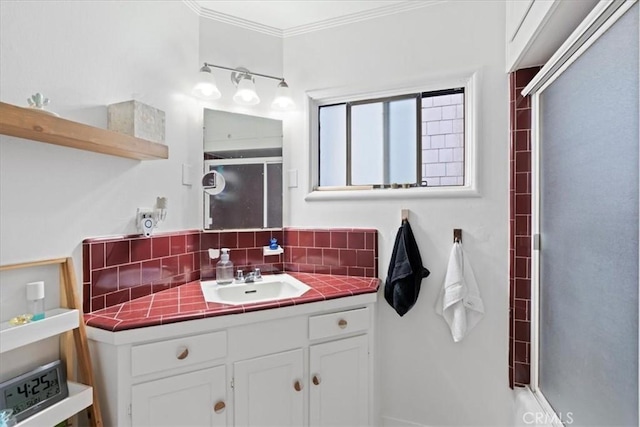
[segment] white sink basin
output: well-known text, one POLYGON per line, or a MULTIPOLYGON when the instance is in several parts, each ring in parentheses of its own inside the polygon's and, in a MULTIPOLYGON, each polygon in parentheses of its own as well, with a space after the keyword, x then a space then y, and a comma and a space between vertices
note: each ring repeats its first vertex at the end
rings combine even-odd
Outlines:
POLYGON ((298 280, 287 274, 277 274, 273 275, 264 275, 262 279, 253 283, 236 283, 224 285, 220 285, 213 281, 205 281, 201 282, 201 287, 204 297, 207 302, 214 302, 233 305, 238 305, 300 297, 311 288, 298 280))

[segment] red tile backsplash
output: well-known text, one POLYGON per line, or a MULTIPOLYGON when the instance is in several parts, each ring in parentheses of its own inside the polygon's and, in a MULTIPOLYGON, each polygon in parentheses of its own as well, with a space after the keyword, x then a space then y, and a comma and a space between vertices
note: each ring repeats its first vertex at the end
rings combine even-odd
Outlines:
POLYGON ((317 248, 330 248, 331 246, 331 233, 328 231, 316 231, 315 234, 315 245, 313 245, 317 248))
POLYGON ((128 240, 124 241, 108 242, 105 245, 105 257, 107 266, 113 266, 128 263, 130 260, 130 250, 129 241, 128 240))
POLYGON ((530 333, 531 273, 531 131, 531 112, 529 96, 522 97, 521 92, 536 74, 540 68, 536 67, 516 71, 510 75, 510 116, 511 120, 510 177, 510 283, 509 356, 509 387, 529 385, 530 375, 530 333))
POLYGON ((185 253, 186 249, 186 235, 179 235, 175 236, 170 236, 170 251, 171 255, 177 255, 185 253))
POLYGON ((152 237, 152 258, 158 258, 170 255, 170 236, 164 237, 152 237))
POLYGON ((331 233, 331 247, 334 248, 346 248, 347 246, 347 234, 346 232, 338 231, 334 231, 332 232, 331 233))
POLYGON ((363 277, 377 277, 377 230, 371 229, 294 229, 286 228, 284 233, 286 250, 285 255, 285 271, 296 271, 320 274, 347 275, 363 277))
POLYGON ((220 232, 220 248, 228 248, 232 249, 234 248, 238 248, 238 232, 220 232))
POLYGON ((90 262, 91 270, 102 268, 105 266, 104 259, 104 243, 98 243, 94 245, 91 245, 90 254, 91 258, 90 262))
POLYGON ((363 233, 348 233, 348 248, 353 249, 364 249, 365 247, 365 234, 363 233))
POLYGON ((118 289, 123 289, 135 287, 140 286, 141 282, 141 263, 135 263, 131 264, 123 265, 118 267, 118 289))
POLYGON ((239 232, 238 235, 238 246, 242 248, 252 248, 256 247, 255 240, 255 232, 239 232))
POLYGON ((299 246, 310 247, 314 247, 315 242, 314 235, 314 231, 310 231, 300 230, 299 233, 298 241, 299 246))
POLYGON ((131 261, 133 262, 146 260, 151 259, 151 239, 137 239, 130 242, 131 248, 131 261))
POLYGON ((285 271, 365 277, 372 278, 377 277, 377 231, 370 229, 286 229, 259 231, 203 232, 195 230, 183 231, 145 238, 138 235, 84 240, 83 246, 83 276, 84 280, 83 305, 85 312, 91 312, 172 288, 201 279, 215 279, 215 266, 218 261, 209 259, 208 248, 230 247, 230 255, 236 269, 248 271, 258 268, 266 274, 285 271), (269 245, 271 238, 275 238, 285 250, 284 254, 264 256, 263 247, 269 245))
POLYGON ((83 255, 89 258, 83 261, 84 268, 88 270, 83 273, 84 282, 83 291, 83 307, 86 312, 94 311, 169 288, 173 285, 182 284, 199 278, 199 271, 195 269, 194 257, 200 253, 200 231, 193 230, 145 238, 137 235, 108 238, 88 239, 83 242, 83 255))

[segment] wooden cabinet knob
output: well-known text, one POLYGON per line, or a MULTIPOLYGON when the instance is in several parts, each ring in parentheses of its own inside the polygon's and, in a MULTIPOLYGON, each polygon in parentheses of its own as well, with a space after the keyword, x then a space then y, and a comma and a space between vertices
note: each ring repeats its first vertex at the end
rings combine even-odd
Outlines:
POLYGON ((298 380, 296 380, 294 384, 294 389, 299 392, 300 391, 301 391, 303 387, 302 386, 301 382, 298 380))
POLYGON ((345 329, 347 326, 348 322, 344 319, 340 319, 338 322, 338 326, 342 329, 345 329))
POLYGON ((312 381, 314 385, 319 385, 321 381, 320 377, 317 374, 313 376, 312 381))
POLYGON ((218 414, 222 413, 224 410, 226 406, 224 401, 218 401, 214 406, 214 412, 218 414))
POLYGON ((188 357, 189 353, 189 352, 188 348, 185 348, 178 356, 177 354, 177 359, 182 360, 186 359, 188 357))

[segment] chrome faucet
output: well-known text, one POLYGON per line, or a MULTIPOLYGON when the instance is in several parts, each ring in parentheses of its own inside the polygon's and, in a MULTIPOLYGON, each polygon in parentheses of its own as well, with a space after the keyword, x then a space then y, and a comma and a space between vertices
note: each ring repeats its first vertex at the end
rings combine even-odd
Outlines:
POLYGON ((243 270, 238 269, 236 272, 236 282, 243 283, 253 283, 262 279, 261 271, 260 268, 255 268, 254 271, 250 272, 245 276, 243 270))

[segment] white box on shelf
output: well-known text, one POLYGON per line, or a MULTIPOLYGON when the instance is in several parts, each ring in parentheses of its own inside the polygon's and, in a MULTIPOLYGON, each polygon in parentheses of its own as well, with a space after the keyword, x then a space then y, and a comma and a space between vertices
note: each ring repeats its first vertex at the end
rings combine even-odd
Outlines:
POLYGON ((163 111, 134 100, 108 105, 108 129, 153 142, 161 143, 165 143, 165 113, 163 111))

